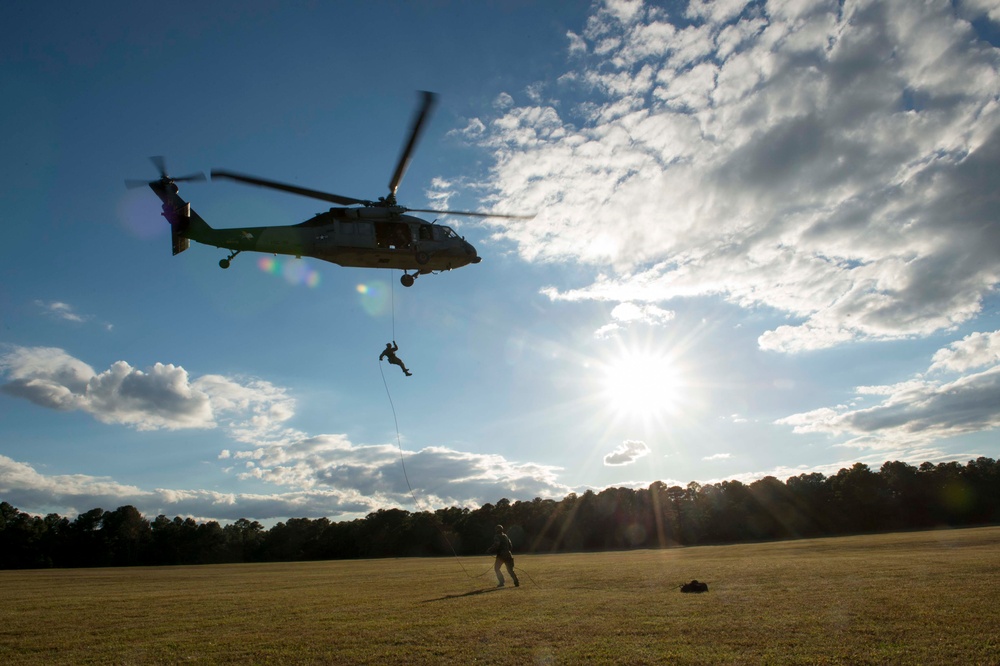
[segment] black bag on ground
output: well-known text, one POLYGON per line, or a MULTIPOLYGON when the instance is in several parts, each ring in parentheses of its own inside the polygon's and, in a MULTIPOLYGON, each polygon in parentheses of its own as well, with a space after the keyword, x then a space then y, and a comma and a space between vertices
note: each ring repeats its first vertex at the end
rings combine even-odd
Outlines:
POLYGON ((682 593, 700 593, 708 591, 708 583, 700 582, 695 579, 688 583, 683 584, 680 589, 682 593))

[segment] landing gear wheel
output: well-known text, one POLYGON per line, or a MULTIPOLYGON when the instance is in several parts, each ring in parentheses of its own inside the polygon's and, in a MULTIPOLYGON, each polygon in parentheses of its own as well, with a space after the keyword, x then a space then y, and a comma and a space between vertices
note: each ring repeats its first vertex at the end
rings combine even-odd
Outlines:
POLYGON ((403 273, 400 279, 401 284, 405 287, 411 287, 414 283, 415 279, 413 275, 403 273))
POLYGON ((223 269, 227 269, 230 265, 230 261, 242 251, 240 250, 233 250, 228 257, 219 261, 219 266, 223 269))
POLYGON ((425 265, 429 261, 430 257, 428 253, 424 251, 420 251, 416 253, 415 258, 416 262, 421 265, 425 265))

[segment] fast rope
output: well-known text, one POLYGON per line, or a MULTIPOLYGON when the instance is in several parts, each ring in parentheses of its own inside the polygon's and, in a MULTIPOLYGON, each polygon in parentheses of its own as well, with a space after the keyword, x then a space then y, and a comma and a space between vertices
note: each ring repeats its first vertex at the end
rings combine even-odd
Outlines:
MULTIPOLYGON (((419 510, 420 504, 409 480, 405 465, 404 456, 401 445, 401 438, 398 423, 398 418, 380 359, 379 364, 380 373, 393 416, 398 451, 400 458, 400 462, 406 484, 415 508, 419 510)), ((472 578, 479 577, 470 575, 462 562, 450 540, 435 517, 434 524, 443 539, 448 545, 458 563, 467 577, 472 578)), ((390 285, 393 341, 395 338, 394 292, 394 288, 390 285)), ((394 281, 390 280, 390 284, 394 281)))

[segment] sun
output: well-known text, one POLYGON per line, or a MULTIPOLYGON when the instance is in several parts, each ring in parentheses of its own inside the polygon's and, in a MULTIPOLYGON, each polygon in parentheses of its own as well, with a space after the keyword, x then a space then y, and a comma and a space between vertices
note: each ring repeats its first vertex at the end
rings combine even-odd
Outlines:
POLYGON ((679 369, 673 359, 664 354, 644 352, 627 352, 605 364, 603 368, 603 398, 613 411, 623 416, 652 417, 675 411, 682 397, 683 381, 679 369))

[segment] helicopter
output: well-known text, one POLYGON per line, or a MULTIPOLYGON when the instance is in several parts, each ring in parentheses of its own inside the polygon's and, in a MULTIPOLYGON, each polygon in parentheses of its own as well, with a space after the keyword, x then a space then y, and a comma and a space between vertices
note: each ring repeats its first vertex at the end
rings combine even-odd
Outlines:
POLYGON ((211 170, 212 179, 226 179, 250 185, 279 190, 339 205, 296 225, 217 229, 210 226, 179 196, 177 183, 207 180, 202 172, 177 178, 168 175, 163 157, 150 157, 161 178, 151 181, 126 180, 126 187, 149 186, 162 202, 162 216, 170 223, 173 255, 185 251, 192 241, 229 250, 229 255, 218 262, 226 270, 236 256, 246 251, 316 258, 342 266, 399 269, 403 271, 400 282, 410 288, 418 276, 455 269, 482 261, 474 246, 449 227, 406 214, 411 212, 530 220, 534 215, 512 215, 483 212, 407 208, 397 204, 396 193, 436 99, 435 93, 422 92, 422 101, 413 118, 408 137, 389 183, 389 194, 374 201, 338 195, 220 169, 211 170))

